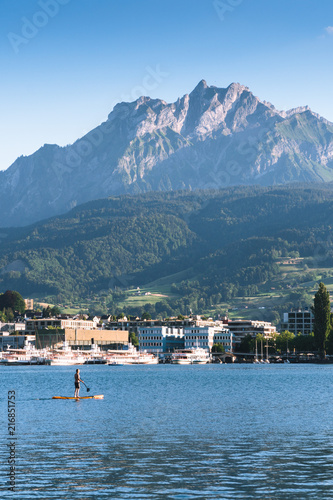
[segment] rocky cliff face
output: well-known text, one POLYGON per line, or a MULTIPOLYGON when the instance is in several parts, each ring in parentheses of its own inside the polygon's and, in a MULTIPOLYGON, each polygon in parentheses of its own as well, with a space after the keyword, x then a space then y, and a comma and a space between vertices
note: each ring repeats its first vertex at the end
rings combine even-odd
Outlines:
POLYGON ((261 101, 251 93, 247 87, 234 83, 225 89, 209 86, 202 80, 192 92, 171 104, 147 97, 141 97, 135 102, 117 104, 106 121, 70 146, 45 145, 31 156, 18 158, 6 171, 0 173, 0 226, 21 226, 54 215, 63 213, 78 204, 91 200, 127 192, 134 193, 157 190, 217 188, 240 184, 257 184, 266 185, 296 181, 305 182, 323 182, 333 180, 333 125, 306 107, 280 112, 269 103, 261 101))

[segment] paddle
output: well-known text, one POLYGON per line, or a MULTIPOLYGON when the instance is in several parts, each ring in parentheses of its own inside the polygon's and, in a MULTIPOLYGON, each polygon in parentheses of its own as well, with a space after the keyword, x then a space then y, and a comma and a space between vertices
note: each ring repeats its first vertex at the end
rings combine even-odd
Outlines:
POLYGON ((86 384, 81 380, 81 382, 85 385, 87 392, 90 392, 90 388, 88 388, 86 384))

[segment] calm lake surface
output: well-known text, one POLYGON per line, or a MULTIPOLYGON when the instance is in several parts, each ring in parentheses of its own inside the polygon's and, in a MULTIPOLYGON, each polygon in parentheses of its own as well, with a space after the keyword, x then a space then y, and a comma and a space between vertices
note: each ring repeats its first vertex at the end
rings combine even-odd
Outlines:
MULTIPOLYGON (((70 401, 52 400, 55 395, 73 395, 75 367, 0 367, 1 393, 1 498, 82 499, 250 499, 333 499, 333 366, 313 365, 221 365, 187 366, 158 365, 154 366, 81 366, 81 376, 91 390, 89 394, 105 394, 105 400, 70 401), (9 390, 16 390, 16 493, 8 492, 8 466, 7 394, 9 390)), ((79 395, 88 395, 83 386, 79 395)))

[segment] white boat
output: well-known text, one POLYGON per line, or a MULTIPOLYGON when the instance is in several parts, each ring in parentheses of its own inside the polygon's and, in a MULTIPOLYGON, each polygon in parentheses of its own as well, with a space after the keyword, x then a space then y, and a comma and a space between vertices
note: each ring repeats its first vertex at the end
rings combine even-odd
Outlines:
POLYGON ((82 352, 86 357, 85 361, 83 362, 86 364, 106 364, 108 360, 104 352, 101 351, 100 347, 96 344, 92 344, 90 350, 88 351, 82 351, 82 352))
POLYGON ((206 364, 210 362, 210 355, 205 349, 201 348, 196 348, 192 349, 184 349, 175 351, 171 356, 171 364, 179 364, 183 365, 188 364, 206 364))
POLYGON ((107 364, 113 366, 125 365, 152 364, 158 364, 158 358, 154 355, 145 351, 139 351, 129 342, 128 348, 123 350, 109 350, 107 354, 107 364))
POLYGON ((187 353, 181 352, 174 352, 171 357, 171 364, 186 365, 187 365, 191 364, 191 360, 188 355, 187 353))
POLYGON ((150 353, 144 352, 139 352, 137 356, 134 357, 131 364, 158 364, 158 358, 154 355, 150 353))
POLYGON ((17 355, 11 354, 12 355, 8 356, 5 362, 5 364, 8 366, 19 365, 28 365, 32 364, 30 362, 31 357, 27 358, 26 357, 21 355, 17 355))
POLYGON ((25 340, 25 344, 23 348, 12 348, 8 346, 6 351, 3 352, 1 356, 1 364, 4 364, 8 366, 19 365, 32 365, 47 364, 46 355, 46 350, 37 350, 34 345, 25 340))
POLYGON ((192 357, 192 364, 206 364, 210 362, 210 355, 205 349, 201 348, 197 348, 193 350, 192 357))
POLYGON ((73 358, 68 356, 62 355, 57 355, 55 356, 51 356, 49 359, 49 364, 52 366, 60 366, 79 365, 84 363, 82 361, 78 361, 77 358, 73 358))
POLYGON ((54 349, 48 352, 47 358, 50 365, 54 366, 58 366, 79 365, 84 364, 86 357, 81 351, 72 351, 70 347, 65 340, 61 349, 54 349))

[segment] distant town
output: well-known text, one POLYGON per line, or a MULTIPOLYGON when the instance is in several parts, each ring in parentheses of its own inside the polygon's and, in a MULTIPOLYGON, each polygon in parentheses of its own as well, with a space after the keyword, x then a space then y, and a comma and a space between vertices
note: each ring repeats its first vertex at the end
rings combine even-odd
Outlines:
POLYGON ((60 314, 57 308, 46 307, 42 310, 35 309, 33 299, 24 299, 25 307, 24 314, 16 313, 12 322, 0 322, 0 364, 82 364, 86 363, 115 364, 133 364, 164 363, 189 364, 213 362, 222 363, 247 362, 263 363, 296 362, 309 362, 317 360, 315 350, 306 347, 313 347, 314 313, 308 308, 294 310, 285 313, 279 332, 270 322, 254 320, 230 319, 226 316, 222 316, 215 320, 197 315, 181 316, 163 319, 153 319, 147 314, 141 318, 127 317, 123 314, 117 317, 111 315, 93 316, 86 314, 60 314))

